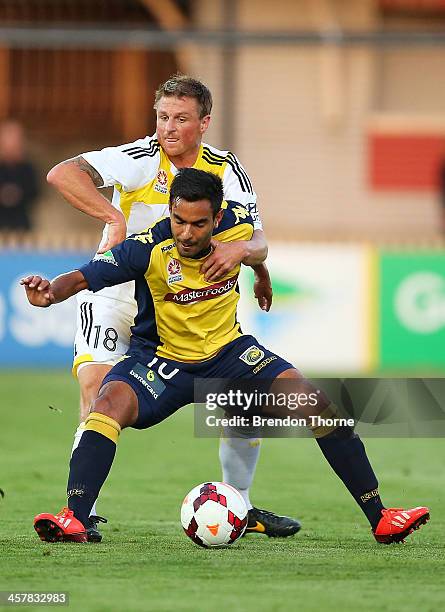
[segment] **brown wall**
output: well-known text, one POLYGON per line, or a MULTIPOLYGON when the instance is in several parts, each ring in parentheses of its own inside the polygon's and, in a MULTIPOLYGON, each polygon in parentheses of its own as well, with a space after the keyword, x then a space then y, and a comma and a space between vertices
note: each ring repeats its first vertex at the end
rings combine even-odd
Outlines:
MULTIPOLYGON (((368 130, 376 115, 390 120, 393 114, 398 116, 400 133, 410 128, 413 118, 418 126, 433 114, 437 115, 440 135, 441 117, 445 118, 444 47, 378 50, 372 47, 326 48, 311 46, 252 46, 239 50, 235 92, 236 132, 235 150, 253 179, 268 234, 272 237, 324 238, 329 236, 358 237, 382 240, 401 239, 433 239, 440 234, 440 218, 437 194, 429 192, 412 192, 372 191, 369 187, 368 130)), ((316 29, 338 25, 345 28, 367 29, 382 25, 375 0, 278 0, 272 3, 267 0, 239 0, 238 5, 238 27, 246 29, 316 29)), ((215 80, 212 66, 198 59, 196 70, 212 84, 215 80)), ((217 145, 222 141, 222 126, 217 121, 209 137, 217 145)), ((196 3, 200 8, 209 5, 204 0, 196 3)))
MULTIPOLYGON (((0 99, 0 114, 21 110, 20 118, 29 124, 42 167, 47 170, 53 162, 84 150, 135 137, 140 131, 153 128, 151 102, 154 87, 178 66, 209 83, 215 102, 207 141, 221 148, 233 148, 252 177, 269 238, 307 239, 350 238, 385 240, 433 240, 441 235, 439 200, 430 176, 423 189, 411 189, 409 181, 402 191, 371 184, 372 168, 383 164, 385 181, 391 182, 391 164, 384 158, 375 159, 369 155, 370 136, 385 141, 387 134, 399 136, 399 141, 415 143, 424 138, 441 139, 445 134, 445 47, 400 47, 378 48, 364 45, 351 47, 283 45, 242 46, 234 50, 188 44, 169 52, 152 52, 141 55, 124 52, 108 71, 108 81, 93 79, 96 88, 103 86, 89 114, 90 124, 81 132, 79 125, 86 125, 82 113, 76 113, 77 125, 53 109, 46 118, 31 111, 17 80, 20 71, 8 72, 7 52, 0 50, 0 82, 13 81, 9 88, 10 104, 5 110, 0 99), (123 110, 138 94, 139 112, 123 114, 123 110), (121 98, 120 75, 127 74, 129 97, 121 98), (142 88, 131 66, 137 64, 144 75, 142 88), (66 138, 66 127, 72 128, 70 138, 66 138), (107 97, 111 88, 113 104, 107 97)), ((378 0, 234 0, 236 27, 247 30, 314 30, 338 28, 364 30, 383 27, 440 27, 440 18, 406 22, 379 12, 378 0)), ((222 29, 229 27, 228 0, 192 0, 192 27, 222 29)), ((97 224, 88 224, 85 217, 71 211, 50 191, 36 217, 38 228, 45 229, 50 221, 63 227, 66 213, 74 218, 70 227, 88 231, 97 224)), ((422 152, 414 143, 405 172, 428 172, 422 152), (422 156, 422 164, 416 164, 416 155, 422 156)), ((59 108, 75 100, 64 89, 57 98, 57 90, 49 80, 44 94, 59 108)), ((48 80, 52 72, 40 70, 48 80)), ((403 177, 404 169, 394 164, 403 177)), ((86 112, 89 107, 82 103, 81 110, 86 112)), ((23 78, 21 82, 31 83, 31 79, 23 78)), ((53 67, 60 66, 54 57, 53 67)))

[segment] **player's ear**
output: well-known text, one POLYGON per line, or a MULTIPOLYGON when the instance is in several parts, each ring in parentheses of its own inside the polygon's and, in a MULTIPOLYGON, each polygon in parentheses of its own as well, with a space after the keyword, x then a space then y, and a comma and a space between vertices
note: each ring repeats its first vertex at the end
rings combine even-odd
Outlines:
POLYGON ((201 119, 200 128, 201 134, 204 134, 207 130, 208 129, 211 117, 209 114, 201 119))
POLYGON ((219 225, 222 219, 224 214, 224 210, 222 209, 220 209, 216 215, 214 219, 214 228, 216 229, 219 225))

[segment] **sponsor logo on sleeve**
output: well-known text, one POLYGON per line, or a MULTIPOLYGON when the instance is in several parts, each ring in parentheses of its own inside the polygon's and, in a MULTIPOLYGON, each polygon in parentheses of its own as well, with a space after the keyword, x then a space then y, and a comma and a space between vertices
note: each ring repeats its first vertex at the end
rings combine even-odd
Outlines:
POLYGON ((95 257, 94 257, 93 261, 100 261, 111 264, 118 267, 118 263, 117 263, 111 250, 108 251, 102 254, 96 253, 95 257))
POLYGON ((244 206, 240 205, 239 205, 232 208, 232 211, 236 218, 235 224, 237 224, 241 221, 249 217, 250 213, 244 206))
POLYGON ((144 244, 148 243, 153 244, 154 240, 152 233, 152 229, 150 228, 143 233, 137 235, 131 236, 128 237, 129 240, 133 240, 138 241, 144 244))

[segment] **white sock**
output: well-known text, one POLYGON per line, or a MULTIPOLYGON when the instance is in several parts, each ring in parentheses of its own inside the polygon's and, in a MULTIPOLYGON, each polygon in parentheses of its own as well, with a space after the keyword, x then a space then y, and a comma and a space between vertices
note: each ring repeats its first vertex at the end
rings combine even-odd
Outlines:
POLYGON ((85 422, 81 422, 76 430, 76 431, 74 435, 74 439, 71 454, 71 457, 73 453, 78 446, 80 442, 81 437, 85 429, 85 422))
POLYGON ((90 516, 97 516, 96 507, 97 500, 96 500, 93 505, 91 509, 89 517, 90 516))
POLYGON ((229 427, 223 431, 223 436, 220 441, 219 457, 223 473, 223 481, 229 484, 238 490, 244 499, 249 510, 253 507, 250 501, 249 492, 253 479, 260 451, 261 438, 255 437, 232 437, 234 430, 229 427))
MULTIPOLYGON (((74 439, 71 454, 71 456, 80 443, 80 440, 85 429, 85 422, 81 422, 76 430, 75 434, 74 435, 74 439)), ((93 505, 90 512, 90 516, 97 516, 96 507, 97 500, 96 500, 93 505)))

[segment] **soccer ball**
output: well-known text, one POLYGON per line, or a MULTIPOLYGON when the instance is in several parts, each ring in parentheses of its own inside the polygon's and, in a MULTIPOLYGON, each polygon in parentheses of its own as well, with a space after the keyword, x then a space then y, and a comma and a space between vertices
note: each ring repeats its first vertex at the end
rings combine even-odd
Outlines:
POLYGON ((205 548, 226 547, 232 544, 242 536, 246 528, 248 510, 244 500, 238 491, 231 486, 220 482, 207 482, 194 487, 183 500, 181 511, 181 522, 187 536, 195 543, 205 548))

